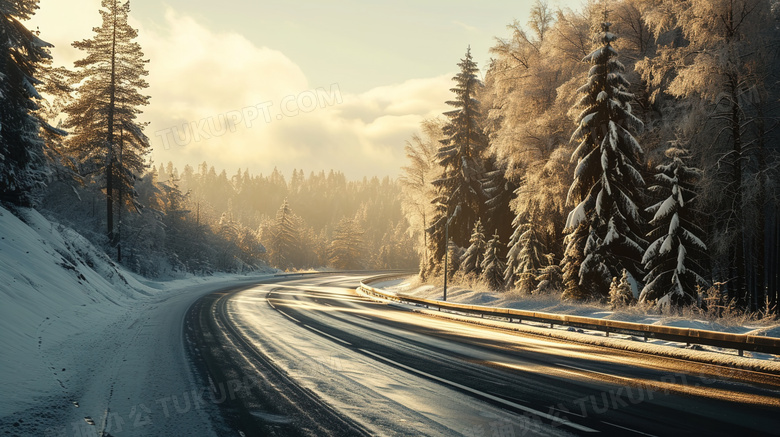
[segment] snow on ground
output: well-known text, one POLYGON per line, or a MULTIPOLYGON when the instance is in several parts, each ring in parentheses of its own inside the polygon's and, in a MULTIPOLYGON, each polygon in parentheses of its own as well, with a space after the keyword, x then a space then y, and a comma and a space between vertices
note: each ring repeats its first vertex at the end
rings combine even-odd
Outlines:
MULTIPOLYGON (((34 210, 19 210, 22 219, 0 207, 0 381, 0 434, 19 435, 93 435, 111 425, 115 434, 124 427, 122 435, 162 435, 161 431, 184 425, 184 435, 209 435, 210 423, 207 408, 182 407, 176 417, 168 411, 172 406, 158 401, 195 388, 187 364, 182 343, 181 318, 191 302, 201 295, 237 280, 239 275, 218 275, 206 278, 194 277, 164 282, 151 281, 137 276, 116 265, 75 231, 51 222, 34 210)), ((258 275, 240 276, 246 282, 257 279, 258 275)))
MULTIPOLYGON (((504 293, 492 291, 477 283, 466 286, 448 285, 447 294, 447 302, 509 308, 531 311, 618 320, 628 322, 733 333, 780 337, 780 320, 747 320, 743 317, 734 317, 723 320, 713 320, 697 318, 692 314, 674 315, 663 315, 646 308, 633 307, 612 311, 608 306, 595 303, 584 303, 566 302, 554 295, 537 295, 529 296, 511 292, 504 293)), ((387 292, 405 294, 428 299, 441 300, 443 296, 443 286, 421 283, 418 277, 409 278, 370 283, 373 287, 382 289, 387 292)), ((628 348, 625 344, 620 345, 604 338, 604 333, 599 331, 585 331, 568 327, 557 327, 553 330, 571 332, 581 342, 583 334, 592 337, 600 337, 598 344, 628 348)), ((681 355, 694 355, 701 351, 726 355, 737 355, 737 350, 694 345, 692 350, 687 350, 681 355)), ((769 361, 780 361, 780 357, 768 354, 745 351, 745 357, 769 361)), ((666 346, 680 349, 686 345, 680 343, 649 339, 644 345, 666 346)), ((634 340, 627 336, 611 334, 609 339, 634 340)), ((734 365, 734 360, 741 357, 723 357, 722 362, 734 365)), ((633 340, 631 349, 638 349, 638 345, 633 340)), ((566 336, 561 331, 556 336, 566 336)), ((738 359, 740 363, 744 365, 743 359, 738 359)), ((651 347, 654 352, 660 351, 651 347)))

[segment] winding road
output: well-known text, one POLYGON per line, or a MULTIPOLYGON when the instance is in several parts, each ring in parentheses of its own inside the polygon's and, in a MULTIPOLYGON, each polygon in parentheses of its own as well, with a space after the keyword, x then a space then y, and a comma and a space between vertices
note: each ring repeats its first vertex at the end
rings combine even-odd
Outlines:
POLYGON ((252 286, 242 286, 201 297, 190 309, 184 323, 189 352, 222 416, 219 434, 262 435, 460 435, 473 436, 588 435, 655 436, 678 435, 776 435, 780 427, 780 377, 510 332, 411 312, 401 307, 370 300, 354 291, 366 274, 321 274, 277 278, 252 286))

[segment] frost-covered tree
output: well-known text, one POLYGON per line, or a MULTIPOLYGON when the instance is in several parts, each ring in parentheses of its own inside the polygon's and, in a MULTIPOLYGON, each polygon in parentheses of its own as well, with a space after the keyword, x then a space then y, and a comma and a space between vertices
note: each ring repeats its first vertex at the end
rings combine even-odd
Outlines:
POLYGON ((332 266, 337 269, 360 269, 366 264, 365 259, 365 252, 363 239, 364 231, 356 220, 349 218, 344 218, 338 224, 334 232, 333 240, 331 242, 329 250, 329 261, 332 266))
POLYGON ((444 255, 445 245, 445 224, 449 220, 449 235, 453 242, 460 246, 466 246, 473 225, 481 215, 485 199, 481 184, 484 174, 483 154, 487 146, 487 138, 481 126, 481 113, 480 104, 476 97, 483 85, 477 75, 479 71, 476 64, 472 59, 469 49, 459 64, 460 72, 453 78, 456 86, 450 90, 455 94, 454 100, 445 102, 456 109, 443 114, 449 119, 442 131, 444 136, 437 154, 441 173, 432 183, 436 189, 436 196, 433 202, 435 206, 435 213, 428 231, 435 248, 431 255, 433 263, 439 263, 444 255))
POLYGON ((282 269, 288 269, 296 266, 300 249, 299 240, 300 233, 297 225, 297 221, 286 199, 285 199, 277 212, 275 221, 272 227, 271 234, 271 239, 268 243, 269 252, 269 262, 275 267, 282 269))
POLYGON ((523 228, 520 215, 515 217, 512 223, 514 230, 511 236, 508 244, 509 250, 508 250, 505 264, 506 266, 504 273, 504 284, 506 288, 513 288, 517 279, 516 271, 520 262, 519 258, 522 247, 519 243, 523 228))
POLYGON ((647 274, 645 278, 645 286, 640 295, 640 302, 656 302, 660 305, 671 306, 679 306, 693 304, 697 301, 697 286, 706 286, 708 282, 705 278, 706 248, 703 229, 697 223, 698 219, 694 204, 696 199, 695 184, 701 177, 702 172, 698 169, 686 165, 687 151, 676 147, 670 147, 665 154, 672 161, 657 166, 656 184, 649 189, 663 196, 662 200, 647 209, 654 216, 650 223, 654 228, 648 235, 652 241, 644 254, 643 261, 647 274))
POLYGON ((506 267, 501 257, 501 248, 500 237, 496 231, 492 238, 487 242, 480 266, 482 272, 481 277, 486 284, 493 290, 498 290, 502 289, 504 280, 503 277, 506 267))
POLYGON ((46 171, 43 147, 44 143, 39 134, 40 125, 35 114, 41 97, 35 88, 41 84, 37 77, 37 72, 42 63, 50 57, 48 50, 51 45, 38 38, 37 34, 28 30, 22 22, 29 19, 35 12, 38 7, 38 0, 0 0, 0 98, 2 98, 2 108, 0 112, 0 199, 20 205, 30 205, 33 200, 33 189, 42 187, 46 171))
POLYGON ((107 234, 112 245, 117 244, 114 219, 115 208, 122 208, 128 203, 132 202, 136 195, 134 188, 135 180, 145 169, 145 158, 150 148, 149 139, 142 133, 146 124, 137 120, 141 107, 148 104, 150 97, 140 94, 148 85, 144 78, 148 74, 140 45, 134 41, 138 34, 128 23, 130 8, 129 1, 113 0, 102 0, 100 13, 102 18, 102 26, 94 28, 95 35, 90 39, 74 42, 73 47, 86 52, 86 56, 73 64, 77 69, 73 77, 76 93, 75 99, 63 110, 68 115, 64 127, 73 130, 66 144, 69 153, 77 158, 82 176, 106 190, 106 220, 107 234))
POLYGON ((530 18, 528 24, 534 32, 537 41, 540 43, 544 42, 545 37, 549 31, 554 21, 553 12, 549 5, 546 1, 536 0, 530 11, 530 18))
POLYGON ((560 292, 563 285, 563 279, 561 267, 553 262, 554 260, 548 256, 548 264, 546 267, 542 268, 539 274, 536 278, 537 284, 537 293, 553 293, 560 292))
POLYGON ((427 230, 433 214, 433 206, 430 201, 434 196, 434 188, 431 182, 435 179, 439 170, 436 155, 438 149, 437 145, 441 135, 441 123, 436 119, 423 121, 422 125, 423 135, 414 135, 411 140, 406 143, 405 150, 408 164, 402 167, 402 175, 399 179, 402 191, 402 208, 409 224, 408 233, 417 240, 416 247, 418 251, 420 262, 420 272, 424 276, 428 270, 426 263, 430 262, 430 242, 427 230))
MULTIPOLYGON (((508 26, 511 36, 498 39, 491 51, 494 56, 485 77, 486 89, 482 96, 487 115, 485 126, 490 139, 489 150, 490 159, 495 161, 495 168, 503 169, 506 185, 496 193, 492 186, 485 184, 490 203, 494 202, 494 193, 501 195, 499 203, 503 205, 508 198, 511 212, 502 212, 506 223, 533 223, 538 227, 540 239, 548 250, 556 254, 556 259, 562 258, 561 236, 566 215, 570 209, 566 205, 566 195, 571 182, 572 167, 569 160, 571 153, 565 146, 569 136, 560 128, 570 121, 567 112, 577 88, 567 82, 585 68, 579 61, 585 53, 572 54, 568 44, 571 38, 588 29, 587 22, 571 11, 561 12, 556 20, 550 20, 548 7, 541 2, 536 5, 526 31, 516 21, 508 26)), ((508 286, 512 286, 514 272, 513 259, 520 251, 513 247, 518 243, 519 233, 512 238, 514 226, 504 232, 500 231, 503 241, 509 241, 507 262, 511 275, 507 278, 508 286)), ((493 217, 490 211, 486 218, 493 217)), ((491 224, 490 229, 499 227, 491 224)))
POLYGON ((589 224, 584 221, 578 224, 576 228, 568 230, 569 232, 563 239, 565 248, 561 264, 563 288, 563 297, 567 299, 586 299, 591 296, 598 295, 598 290, 595 289, 594 284, 581 281, 580 274, 585 256, 585 248, 588 240, 589 224))
POLYGON ((767 277, 763 269, 765 264, 777 265, 777 258, 769 259, 764 254, 774 252, 776 239, 764 236, 776 233, 777 217, 773 217, 778 209, 776 185, 777 173, 770 163, 778 158, 776 125, 780 119, 777 102, 780 97, 778 72, 780 68, 778 19, 780 10, 775 0, 692 0, 688 1, 660 0, 648 3, 644 11, 645 20, 659 40, 658 55, 644 60, 636 65, 660 103, 668 95, 685 103, 684 112, 670 115, 689 122, 693 132, 690 147, 704 173, 699 189, 699 201, 713 216, 708 231, 715 278, 723 282, 730 297, 743 307, 756 308, 766 287, 762 285, 767 277))
POLYGON ((579 89, 584 95, 576 106, 582 109, 577 119, 578 126, 570 140, 578 143, 571 160, 577 161, 573 182, 568 193, 568 203, 577 205, 569 214, 566 224, 569 233, 564 263, 564 277, 568 279, 566 294, 574 298, 595 297, 606 298, 612 278, 618 276, 625 268, 634 279, 642 276, 640 264, 646 243, 641 236, 642 219, 639 206, 645 182, 640 173, 643 150, 630 132, 641 131, 643 124, 631 112, 632 95, 627 90, 629 85, 622 73, 624 67, 617 59, 617 53, 612 46, 617 37, 609 31, 611 24, 605 21, 596 37, 600 46, 582 60, 591 65, 587 83, 579 89))
POLYGON ((515 270, 515 274, 517 278, 516 285, 521 292, 531 294, 537 287, 538 283, 536 278, 539 272, 546 263, 545 250, 538 237, 538 232, 536 228, 533 224, 523 224, 516 231, 521 231, 516 247, 519 248, 515 270))
POLYGON ((486 246, 486 239, 483 226, 481 220, 477 220, 469 241, 470 244, 464 253, 460 258, 460 269, 464 275, 473 273, 479 275, 482 270, 482 262, 486 246))
POLYGON ((635 297, 628 279, 628 272, 624 269, 620 278, 614 277, 610 286, 609 295, 609 299, 610 307, 613 309, 625 307, 635 302, 635 297))

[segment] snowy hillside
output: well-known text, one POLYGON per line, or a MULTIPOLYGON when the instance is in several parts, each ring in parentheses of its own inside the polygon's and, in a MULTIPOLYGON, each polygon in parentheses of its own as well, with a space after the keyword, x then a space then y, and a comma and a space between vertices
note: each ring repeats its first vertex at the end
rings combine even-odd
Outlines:
MULTIPOLYGON (((27 435, 34 429, 40 436, 41 426, 55 424, 69 427, 69 422, 61 422, 74 415, 64 411, 89 401, 87 395, 92 391, 96 405, 104 405, 105 391, 113 387, 118 370, 108 368, 117 355, 130 362, 139 354, 130 345, 139 331, 132 328, 140 318, 152 319, 151 310, 170 298, 191 290, 203 292, 207 287, 196 288, 195 284, 210 283, 213 289, 216 282, 236 279, 236 275, 185 279, 163 283, 151 282, 137 276, 116 265, 75 231, 51 222, 34 210, 24 209, 19 212, 23 219, 0 207, 0 352, 0 384, 3 394, 0 398, 0 432, 27 435), (113 372, 111 384, 95 381, 106 386, 96 390, 90 385, 102 373, 113 372)), ((160 352, 152 350, 146 355, 160 352)))

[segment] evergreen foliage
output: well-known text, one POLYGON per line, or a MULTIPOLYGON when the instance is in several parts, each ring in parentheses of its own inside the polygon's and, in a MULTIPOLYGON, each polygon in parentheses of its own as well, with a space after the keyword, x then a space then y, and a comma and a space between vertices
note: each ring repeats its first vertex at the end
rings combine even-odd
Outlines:
POLYGON ((35 89, 42 84, 37 78, 39 68, 50 58, 48 49, 51 45, 40 39, 37 34, 28 30, 22 22, 30 18, 38 7, 38 0, 1 0, 0 5, 0 97, 2 101, 0 108, 0 199, 18 205, 28 206, 32 204, 46 177, 46 162, 43 148, 44 144, 39 134, 41 125, 35 113, 39 108, 40 93, 35 89))
POLYGON ((496 230, 491 239, 487 242, 480 267, 482 272, 481 276, 484 282, 493 290, 502 290, 504 282, 503 277, 506 267, 501 256, 501 247, 500 238, 496 230))
POLYGON ((115 210, 133 206, 136 198, 135 183, 146 169, 145 157, 150 149, 149 140, 143 132, 145 124, 136 120, 143 106, 149 104, 149 97, 140 94, 148 85, 144 78, 148 74, 140 45, 135 40, 139 33, 128 24, 130 9, 129 1, 113 0, 102 0, 100 13, 102 18, 101 26, 94 28, 95 34, 91 39, 74 42, 74 47, 85 52, 86 56, 73 64, 77 69, 72 76, 76 97, 63 110, 68 115, 64 127, 72 131, 66 143, 67 153, 74 157, 78 165, 78 171, 88 182, 106 190, 107 234, 112 244, 117 244, 114 217, 115 210))
POLYGON ((275 221, 268 246, 271 265, 284 270, 292 268, 299 264, 300 243, 298 238, 299 232, 297 225, 298 220, 294 215, 288 203, 286 198, 277 212, 275 221))
POLYGON ((336 269, 347 270, 362 269, 366 264, 364 257, 365 255, 365 249, 363 239, 364 231, 354 219, 345 218, 340 221, 334 233, 334 237, 329 250, 329 257, 330 265, 336 269))
POLYGON ((646 242, 641 238, 643 221, 638 204, 642 201, 644 182, 641 172, 642 149, 630 131, 641 131, 643 124, 631 112, 632 94, 627 91, 629 84, 622 74, 624 67, 616 58, 618 52, 611 46, 617 37, 610 32, 611 23, 603 22, 597 39, 601 45, 582 60, 592 65, 588 75, 588 82, 578 90, 584 94, 576 106, 582 109, 577 119, 578 126, 571 138, 578 143, 571 160, 577 161, 573 182, 568 195, 569 203, 577 205, 569 214, 566 224, 570 237, 564 266, 568 295, 574 298, 607 297, 611 280, 625 268, 633 277, 641 277, 640 263, 646 242), (583 257, 573 256, 572 252, 581 250, 583 257))
POLYGON ((481 216, 485 199, 481 182, 484 177, 484 169, 483 154, 487 146, 487 138, 480 125, 481 111, 477 95, 483 85, 477 76, 478 72, 477 64, 473 61, 469 48, 464 59, 458 64, 460 71, 453 79, 456 86, 450 90, 455 94, 455 99, 445 103, 456 108, 443 114, 449 119, 442 130, 444 136, 437 154, 441 174, 432 183, 437 191, 432 202, 435 208, 432 224, 428 230, 434 249, 430 255, 432 265, 441 262, 445 248, 445 223, 449 220, 449 236, 455 244, 465 247, 472 227, 481 216))
POLYGON ((612 309, 615 309, 625 307, 635 302, 635 298, 633 294, 631 286, 628 279, 628 275, 626 270, 623 271, 619 281, 617 277, 613 278, 610 288, 609 295, 609 302, 612 309))
POLYGON ((481 220, 477 220, 469 241, 470 244, 459 260, 458 267, 464 275, 471 274, 479 275, 482 271, 482 264, 486 247, 486 240, 481 220))
POLYGON ((520 249, 517 257, 516 274, 518 278, 517 287, 521 292, 528 294, 532 293, 537 287, 538 283, 537 278, 539 272, 545 264, 546 258, 544 253, 544 249, 538 237, 538 233, 534 225, 530 224, 526 224, 517 229, 522 231, 519 237, 517 246, 520 249))
POLYGON ((652 241, 645 253, 643 259, 647 273, 644 287, 640 295, 640 302, 657 302, 662 305, 681 306, 696 303, 698 287, 707 287, 708 283, 704 278, 705 272, 706 248, 703 229, 695 223, 699 221, 695 207, 696 195, 694 191, 695 185, 701 177, 701 171, 686 165, 687 150, 671 147, 665 152, 670 162, 658 165, 655 179, 657 183, 650 189, 666 197, 646 210, 654 216, 649 223, 654 227, 648 235, 652 241))

